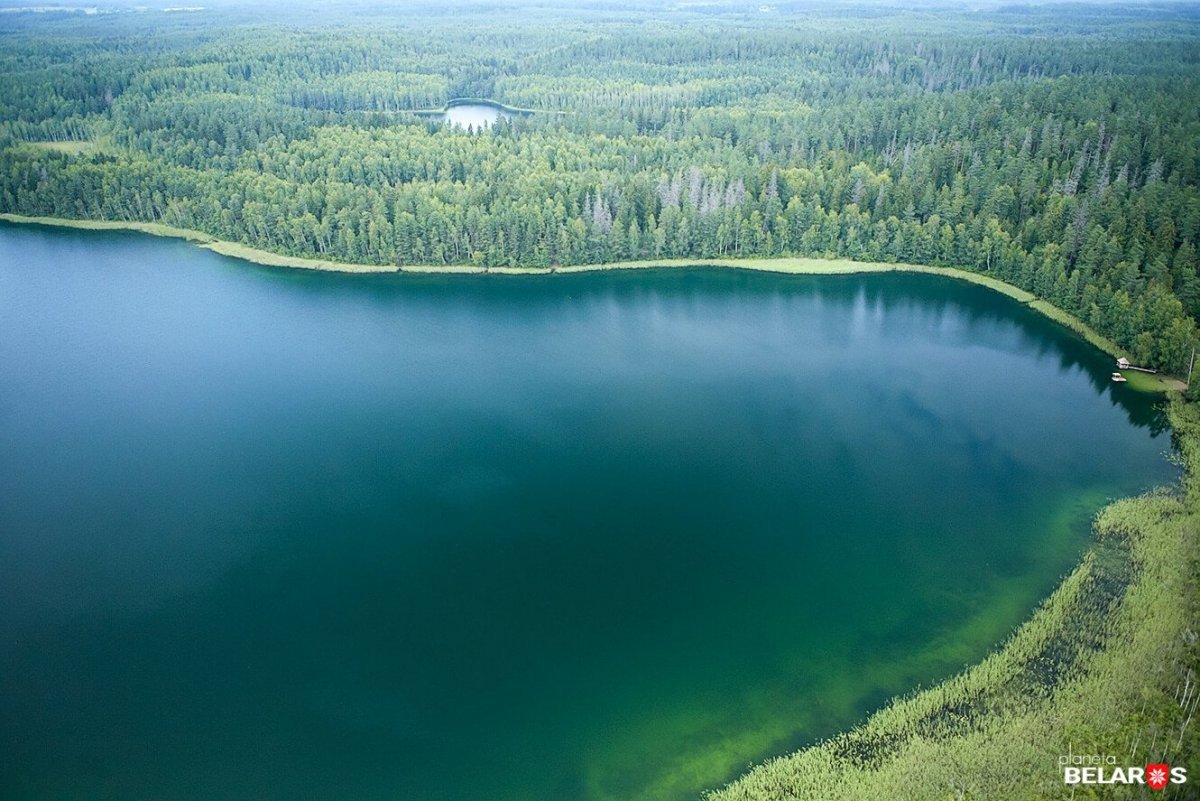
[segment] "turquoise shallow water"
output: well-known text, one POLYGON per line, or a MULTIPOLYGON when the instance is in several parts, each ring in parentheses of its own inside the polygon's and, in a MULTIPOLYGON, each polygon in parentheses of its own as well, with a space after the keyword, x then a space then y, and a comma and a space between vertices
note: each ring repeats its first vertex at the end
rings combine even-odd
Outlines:
POLYGON ((1108 381, 1109 359, 1015 302, 978 287, 918 274, 806 277, 695 269, 538 277, 335 276, 252 267, 173 240, 0 226, 0 754, 0 795, 7 799, 663 799, 689 799, 759 761, 853 724, 891 695, 944 677, 981 656, 1026 616, 1086 548, 1088 519, 1107 500, 1174 480, 1162 418, 1150 401, 1108 381))

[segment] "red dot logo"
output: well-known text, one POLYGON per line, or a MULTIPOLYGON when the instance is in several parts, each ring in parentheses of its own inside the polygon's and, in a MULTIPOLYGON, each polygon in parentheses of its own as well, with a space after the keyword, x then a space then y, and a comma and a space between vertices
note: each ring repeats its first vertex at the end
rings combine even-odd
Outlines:
POLYGON ((1161 790, 1165 788, 1169 782, 1170 768, 1169 764, 1156 764, 1147 764, 1145 768, 1145 780, 1147 785, 1152 789, 1157 790, 1161 790))

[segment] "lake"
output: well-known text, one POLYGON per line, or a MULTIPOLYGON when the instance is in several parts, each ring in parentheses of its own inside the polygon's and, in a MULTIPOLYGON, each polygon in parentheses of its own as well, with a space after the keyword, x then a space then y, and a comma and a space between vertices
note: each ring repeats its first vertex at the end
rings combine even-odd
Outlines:
POLYGON ((690 799, 761 761, 853 725, 892 695, 940 680, 981 657, 1031 613, 1087 548, 1090 517, 1108 500, 1175 480, 1163 418, 1152 399, 1110 382, 1110 359, 1015 301, 978 286, 930 275, 791 276, 700 268, 537 276, 350 276, 254 267, 172 239, 0 225, 0 795, 11 801, 52 798, 189 799, 323 798, 521 801, 690 799))
POLYGON ((510 113, 492 105, 486 104, 465 103, 448 107, 442 115, 444 121, 455 127, 470 128, 477 130, 489 127, 499 119, 511 117, 510 113))

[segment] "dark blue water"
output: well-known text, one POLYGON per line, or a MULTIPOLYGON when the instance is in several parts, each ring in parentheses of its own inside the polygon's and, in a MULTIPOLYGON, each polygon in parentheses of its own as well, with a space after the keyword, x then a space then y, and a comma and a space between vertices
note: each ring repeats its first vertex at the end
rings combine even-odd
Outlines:
POLYGON ((983 655, 1029 614, 1086 547, 1089 517, 1106 501, 1174 479, 1153 401, 1108 381, 1109 359, 1007 297, 944 278, 894 274, 814 277, 694 270, 532 277, 339 276, 256 268, 173 240, 0 226, 0 796, 6 799, 419 799, 426 800, 689 799, 758 761, 853 724, 891 695, 944 677, 983 655))

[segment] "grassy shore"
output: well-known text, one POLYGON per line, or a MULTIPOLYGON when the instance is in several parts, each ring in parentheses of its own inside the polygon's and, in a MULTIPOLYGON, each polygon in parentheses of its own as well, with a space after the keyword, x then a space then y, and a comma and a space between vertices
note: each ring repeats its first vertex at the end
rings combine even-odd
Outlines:
MULTIPOLYGON (((1186 472, 1182 486, 1112 503, 1096 517, 1094 544, 1075 570, 1007 642, 984 661, 943 683, 893 702, 860 727, 795 754, 766 763, 708 797, 709 801, 774 801, 778 799, 893 799, 900 801, 939 799, 1013 800, 1075 797, 1065 784, 1060 758, 1074 754, 1112 755, 1120 767, 1165 763, 1200 771, 1200 744, 1192 714, 1199 703, 1197 689, 1198 547, 1200 543, 1200 407, 1173 396, 1170 413, 1186 472)), ((1081 798, 1144 798, 1144 787, 1078 787, 1081 798)), ((1194 777, 1186 785, 1167 788, 1163 798, 1194 798, 1194 777)))
POLYGON ((41 225, 89 230, 132 230, 157 236, 183 239, 223 255, 266 266, 354 273, 395 273, 397 268, 378 265, 360 265, 282 255, 236 243, 221 240, 199 231, 150 222, 78 220, 46 217, 28 217, 0 212, 0 220, 15 223, 41 225))
POLYGON ((357 264, 349 264, 331 261, 288 256, 261 250, 237 243, 222 241, 212 241, 202 246, 223 255, 266 266, 353 273, 395 273, 397 268, 381 265, 357 264))
POLYGON ((80 220, 45 217, 28 217, 0 212, 0 220, 16 223, 41 225, 89 230, 131 230, 162 237, 179 238, 198 244, 206 244, 216 242, 215 238, 201 232, 174 227, 159 223, 128 221, 112 221, 80 220))
MULTIPOLYGON (((691 267, 718 267, 792 274, 850 274, 876 272, 901 272, 940 275, 981 285, 1019 301, 1073 331, 1095 346, 1116 358, 1129 355, 1123 349, 1074 316, 1016 286, 983 274, 961 269, 899 263, 887 263, 801 257, 726 259, 654 259, 548 268, 487 267, 468 265, 410 265, 396 266, 350 263, 285 255, 215 238, 203 232, 156 223, 120 221, 97 221, 24 216, 0 212, 0 221, 97 230, 134 230, 158 236, 181 238, 224 255, 264 266, 351 273, 479 274, 528 275, 570 274, 608 270, 691 267)), ((1128 387, 1139 391, 1158 392, 1184 389, 1184 383, 1176 377, 1127 371, 1128 387)))

